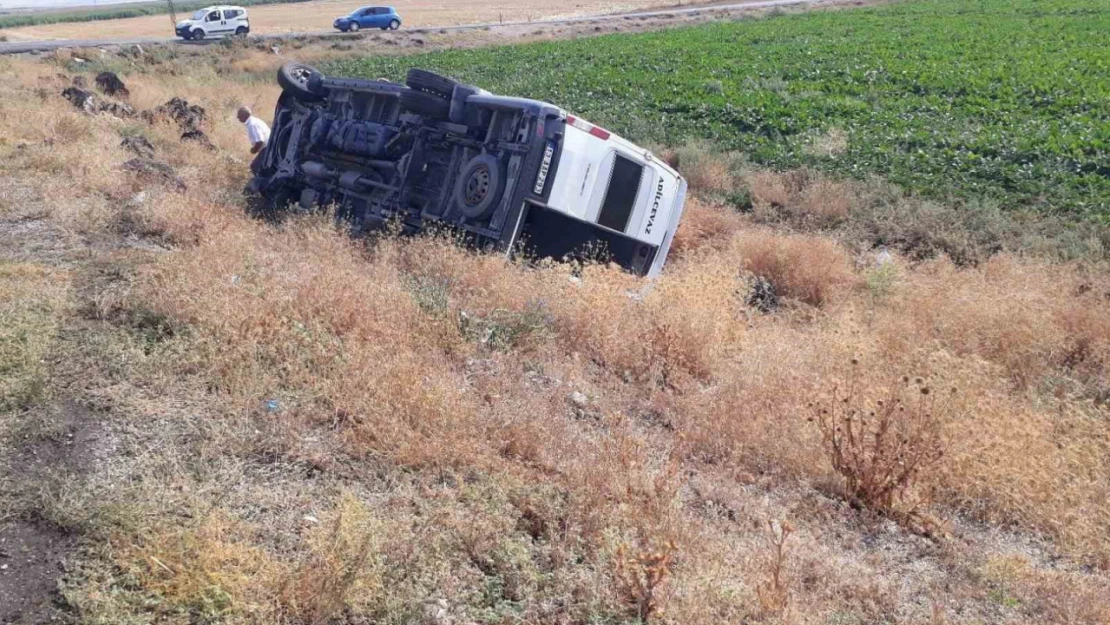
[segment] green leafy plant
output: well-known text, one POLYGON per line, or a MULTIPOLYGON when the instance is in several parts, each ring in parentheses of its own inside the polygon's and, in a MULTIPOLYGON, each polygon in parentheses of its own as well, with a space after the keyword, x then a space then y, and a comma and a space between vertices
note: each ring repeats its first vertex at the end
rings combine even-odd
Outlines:
POLYGON ((743 151, 756 165, 783 168, 809 166, 839 175, 862 177, 878 174, 911 191, 950 200, 986 197, 1006 206, 1110 219, 1110 180, 1106 165, 1110 148, 1110 121, 1098 113, 1110 97, 1110 69, 1102 43, 1110 5, 1099 0, 938 0, 900 3, 850 11, 813 12, 655 32, 403 56, 377 55, 333 62, 326 67, 330 73, 400 78, 408 67, 427 67, 497 92, 551 101, 639 142, 670 145, 710 139, 721 149, 743 151), (814 148, 814 137, 843 134, 844 151, 833 158, 814 148))

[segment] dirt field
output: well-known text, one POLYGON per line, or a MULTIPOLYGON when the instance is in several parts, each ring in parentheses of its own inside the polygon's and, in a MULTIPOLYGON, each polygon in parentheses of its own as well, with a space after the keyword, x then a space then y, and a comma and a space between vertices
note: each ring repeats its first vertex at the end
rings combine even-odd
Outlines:
MULTIPOLYGON (((576 0, 570 3, 553 3, 542 0, 473 0, 466 2, 435 0, 397 0, 393 3, 405 21, 405 27, 441 26, 474 23, 533 20, 607 13, 682 4, 689 2, 672 0, 576 0)), ((32 41, 58 39, 106 39, 172 36, 171 18, 164 15, 119 20, 56 24, 14 29, 3 31, 10 41, 32 41)), ((313 2, 253 7, 248 9, 253 32, 258 34, 299 33, 331 29, 334 19, 364 5, 364 0, 319 0, 313 2)))

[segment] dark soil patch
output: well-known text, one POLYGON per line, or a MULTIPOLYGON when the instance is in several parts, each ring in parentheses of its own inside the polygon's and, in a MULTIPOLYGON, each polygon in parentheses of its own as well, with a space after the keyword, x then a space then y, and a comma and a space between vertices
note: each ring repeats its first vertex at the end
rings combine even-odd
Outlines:
MULTIPOLYGON (((66 560, 77 548, 78 536, 36 517, 35 510, 28 510, 25 517, 0 526, 0 625, 32 625, 69 622, 73 620, 65 611, 58 589, 66 560)), ((67 403, 57 412, 38 419, 30 417, 14 435, 10 446, 15 452, 4 469, 17 491, 56 481, 60 476, 75 489, 96 466, 109 439, 103 426, 88 409, 75 403, 67 403)))
POLYGON ((77 403, 69 402, 57 414, 23 426, 21 440, 15 442, 16 452, 8 468, 9 474, 19 480, 23 478, 37 478, 50 474, 65 473, 79 477, 94 468, 100 456, 99 452, 106 438, 105 428, 90 410, 77 403))
POLYGON ((59 602, 58 580, 63 574, 65 560, 75 547, 75 538, 44 524, 19 521, 0 527, 0 625, 33 625, 73 622, 59 602))

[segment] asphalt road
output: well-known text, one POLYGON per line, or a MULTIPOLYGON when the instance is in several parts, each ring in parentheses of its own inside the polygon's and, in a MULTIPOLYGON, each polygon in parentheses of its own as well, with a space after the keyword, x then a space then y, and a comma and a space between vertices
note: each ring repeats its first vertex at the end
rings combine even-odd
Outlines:
MULTIPOLYGON (((812 4, 820 0, 763 0, 752 2, 744 2, 696 7, 556 19, 478 24, 410 29, 404 29, 408 33, 424 33, 428 32, 477 30, 495 27, 530 25, 553 25, 643 18, 680 16, 727 10, 768 8, 812 4)), ((186 46, 212 45, 218 39, 208 39, 198 42, 188 42, 175 38, 136 38, 132 39, 92 40, 54 40, 31 42, 18 42, 0 43, 0 55, 50 51, 63 48, 163 44, 176 44, 186 46)), ((353 34, 336 32, 325 32, 285 33, 268 35, 250 35, 254 39, 284 39, 301 37, 324 38, 362 38, 363 34, 353 34)))

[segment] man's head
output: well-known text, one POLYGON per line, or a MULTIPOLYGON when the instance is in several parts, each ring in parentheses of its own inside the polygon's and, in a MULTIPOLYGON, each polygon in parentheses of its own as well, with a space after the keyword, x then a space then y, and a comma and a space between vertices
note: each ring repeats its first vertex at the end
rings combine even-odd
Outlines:
POLYGON ((238 108, 237 117, 240 122, 245 123, 252 115, 251 108, 244 106, 238 108))

